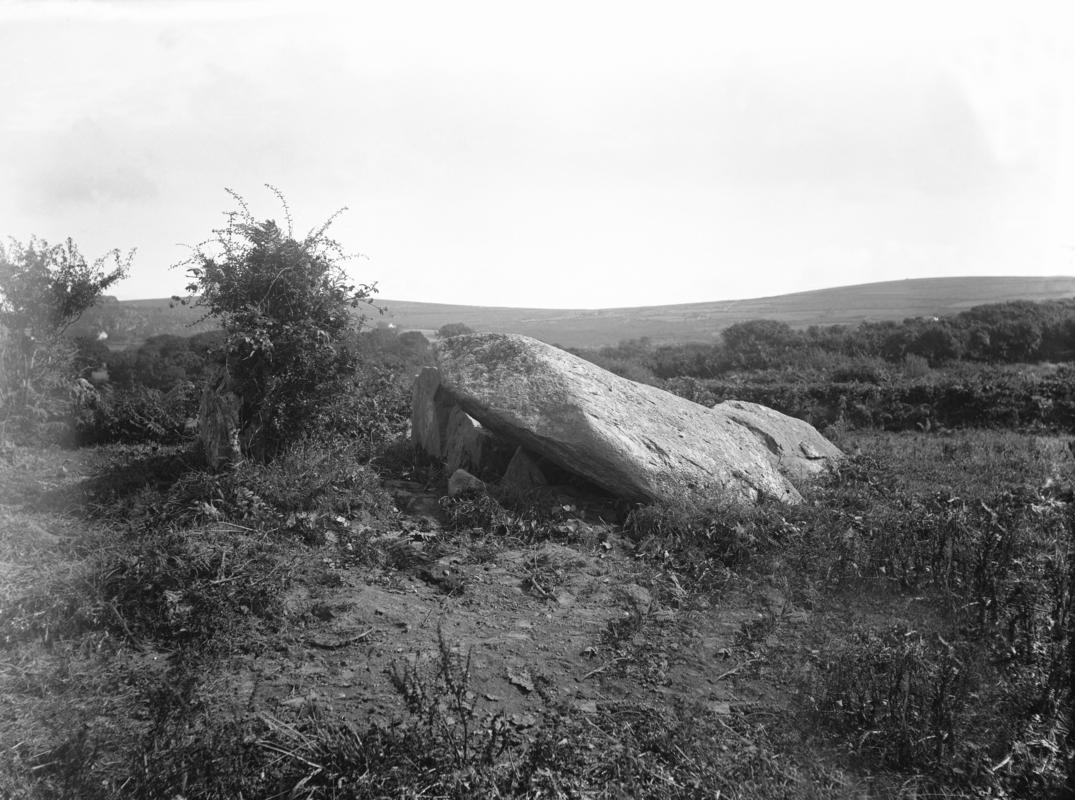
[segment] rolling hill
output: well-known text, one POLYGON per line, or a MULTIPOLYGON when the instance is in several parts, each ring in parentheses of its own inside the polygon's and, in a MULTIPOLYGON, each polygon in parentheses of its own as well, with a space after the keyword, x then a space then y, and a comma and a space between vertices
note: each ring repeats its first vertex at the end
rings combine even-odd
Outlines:
MULTIPOLYGON (((457 305, 378 299, 386 313, 370 322, 429 332, 449 323, 463 323, 478 331, 521 333, 547 342, 576 347, 601 346, 643 337, 662 343, 711 341, 729 324, 754 319, 774 319, 799 327, 951 315, 977 305, 1018 300, 1039 301, 1075 297, 1075 276, 1045 277, 971 277, 915 279, 854 285, 753 299, 611 309, 540 309, 457 305)), ((108 330, 112 347, 133 344, 155 334, 190 335, 213 326, 200 321, 198 310, 174 305, 167 299, 109 302, 90 311, 74 332, 86 335, 108 330)))

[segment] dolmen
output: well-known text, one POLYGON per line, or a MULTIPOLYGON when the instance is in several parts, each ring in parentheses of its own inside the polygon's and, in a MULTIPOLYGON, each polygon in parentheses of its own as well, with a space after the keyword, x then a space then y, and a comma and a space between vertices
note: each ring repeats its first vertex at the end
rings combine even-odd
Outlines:
POLYGON ((842 459, 842 452, 809 424, 761 405, 737 401, 723 402, 711 409, 657 388, 622 378, 563 350, 525 336, 509 334, 472 334, 446 338, 434 344, 436 367, 425 367, 417 377, 413 392, 412 435, 417 445, 445 463, 450 474, 459 468, 486 480, 506 482, 520 487, 541 486, 546 480, 542 464, 581 477, 615 496, 633 502, 674 502, 685 495, 705 496, 735 503, 756 503, 765 498, 794 504, 802 500, 798 487, 842 459))

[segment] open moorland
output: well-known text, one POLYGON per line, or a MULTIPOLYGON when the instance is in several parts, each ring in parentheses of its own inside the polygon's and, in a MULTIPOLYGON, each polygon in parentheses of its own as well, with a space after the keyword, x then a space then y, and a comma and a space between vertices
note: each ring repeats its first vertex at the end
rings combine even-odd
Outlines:
MULTIPOLYGON (((522 491, 499 482, 450 492, 448 469, 413 443, 411 385, 439 351, 424 334, 395 328, 353 330, 341 309, 368 296, 344 285, 312 241, 299 244, 271 223, 248 220, 228 249, 248 271, 204 270, 201 296, 224 330, 151 338, 121 353, 91 338, 20 336, 29 327, 6 310, 0 439, 0 795, 6 798, 624 798, 1040 798, 1061 796, 1072 769, 1072 566, 1075 403, 1075 302, 1059 299, 969 307, 943 318, 803 329, 772 318, 730 325, 711 343, 669 345, 635 339, 576 352, 603 369, 706 407, 730 398, 755 401, 810 422, 847 455, 801 489, 803 502, 737 502, 684 488, 677 500, 624 500, 571 479, 522 491), (205 442, 214 425, 235 450, 219 461, 205 442), (313 321, 307 299, 320 290, 325 314, 313 321), (278 269, 279 258, 300 258, 304 270, 278 269)), ((48 262, 15 257, 17 276, 48 262)))
MULTIPOLYGON (((970 277, 958 278, 915 279, 848 286, 755 299, 616 309, 519 309, 415 302, 386 299, 377 302, 385 311, 376 321, 406 330, 433 332, 448 324, 461 323, 477 331, 516 333, 568 347, 600 347, 643 337, 662 344, 716 341, 722 329, 736 323, 758 319, 773 319, 800 329, 814 325, 853 325, 866 321, 880 322, 955 314, 977 305, 1023 300, 1040 301, 1075 297, 1075 277, 970 277)), ((186 336, 213 329, 216 324, 202 320, 200 310, 165 299, 102 302, 88 312, 73 329, 73 334, 94 336, 103 330, 120 347, 137 346, 150 337, 164 334, 186 336)))

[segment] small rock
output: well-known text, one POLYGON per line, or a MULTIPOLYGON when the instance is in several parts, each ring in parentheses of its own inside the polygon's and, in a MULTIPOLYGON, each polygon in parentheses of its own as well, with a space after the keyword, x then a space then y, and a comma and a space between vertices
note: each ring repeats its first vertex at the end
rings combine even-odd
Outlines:
POLYGON ((450 477, 448 485, 448 492, 449 496, 454 497, 467 492, 472 492, 483 493, 485 490, 485 484, 479 479, 465 470, 461 469, 457 469, 450 477))
POLYGON ((631 583, 621 586, 619 590, 621 595, 637 609, 644 612, 650 609, 653 604, 652 596, 649 591, 635 583, 631 583))
POLYGON ((526 693, 531 693, 534 689, 534 685, 532 677, 529 670, 524 669, 516 672, 508 671, 508 678, 509 682, 519 688, 526 693))

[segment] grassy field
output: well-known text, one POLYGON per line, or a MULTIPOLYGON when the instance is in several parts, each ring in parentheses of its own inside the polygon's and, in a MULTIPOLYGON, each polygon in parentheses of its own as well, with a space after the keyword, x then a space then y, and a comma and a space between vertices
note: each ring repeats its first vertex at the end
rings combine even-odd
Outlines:
POLYGON ((547 496, 442 498, 444 475, 399 441, 366 467, 342 444, 301 446, 273 464, 209 476, 184 449, 126 446, 65 451, 7 447, 0 455, 0 796, 12 798, 704 797, 795 798, 1047 797, 1058 791, 1072 755, 1065 739, 1071 704, 1066 622, 1071 614, 1072 453, 1066 439, 1004 432, 885 433, 866 430, 844 434, 839 443, 854 456, 796 507, 766 506, 749 512, 705 503, 633 508, 547 496))
MULTIPOLYGON (((484 307, 413 302, 387 299, 377 301, 387 312, 373 321, 387 322, 409 330, 435 331, 444 324, 463 323, 478 331, 518 333, 568 347, 597 347, 646 336, 658 343, 712 342, 722 329, 734 323, 763 318, 779 320, 795 326, 843 324, 954 314, 976 305, 1017 300, 1048 300, 1075 296, 1075 277, 966 277, 905 280, 849 286, 755 299, 616 309, 537 309, 484 307)), ((156 334, 190 335, 206 328, 196 309, 174 305, 166 299, 126 301, 103 309, 100 313, 120 317, 116 336, 130 346, 156 334)), ((105 324, 91 314, 76 330, 93 336, 105 324)))

